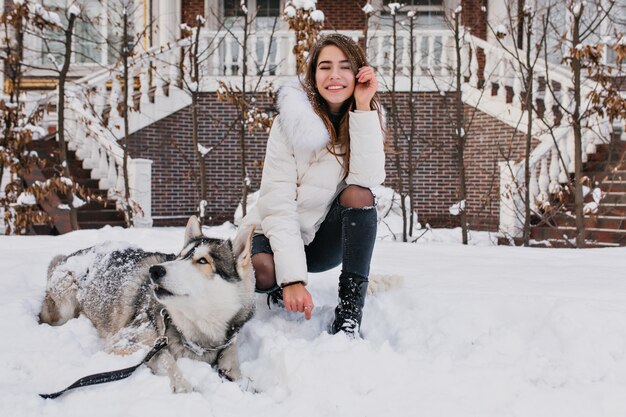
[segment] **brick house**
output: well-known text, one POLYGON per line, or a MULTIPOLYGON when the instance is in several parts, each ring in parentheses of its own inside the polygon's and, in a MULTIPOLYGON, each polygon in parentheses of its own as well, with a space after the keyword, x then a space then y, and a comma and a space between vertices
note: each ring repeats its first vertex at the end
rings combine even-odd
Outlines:
MULTIPOLYGON (((489 27, 495 27, 506 15, 505 2, 481 0, 411 0, 397 14, 406 22, 408 11, 416 14, 415 36, 417 61, 413 83, 416 131, 415 193, 413 197, 419 221, 435 227, 457 226, 460 220, 448 210, 458 200, 452 98, 453 34, 444 20, 452 11, 461 6, 461 22, 468 31, 463 52, 463 97, 466 117, 473 122, 468 126, 465 159, 468 192, 466 204, 470 229, 514 232, 517 222, 511 208, 515 197, 505 197, 507 161, 517 162, 523 157, 525 124, 522 86, 512 59, 503 52, 489 27)), ((214 223, 230 220, 240 200, 242 180, 237 135, 224 128, 236 118, 235 106, 217 100, 218 80, 241 84, 241 45, 234 39, 241 33, 237 22, 240 15, 239 0, 145 0, 137 2, 132 18, 136 28, 150 27, 143 45, 149 52, 136 61, 133 105, 136 111, 131 114, 131 154, 137 169, 131 189, 145 210, 144 225, 181 225, 196 211, 198 202, 197 169, 192 150, 190 97, 180 87, 177 63, 181 61, 180 23, 194 26, 196 15, 206 16, 207 23, 201 34, 201 42, 208 57, 201 66, 199 135, 202 146, 214 148, 205 158, 208 182, 208 211, 214 223)), ((341 31, 366 46, 369 61, 378 71, 381 81, 380 97, 389 114, 391 107, 392 54, 391 15, 387 0, 317 0, 317 8, 325 13, 324 31, 341 31), (380 12, 368 18, 362 9, 367 3, 380 12)), ((247 0, 248 10, 257 10, 248 62, 249 78, 255 79, 254 67, 269 53, 270 74, 263 78, 278 86, 295 76, 295 60, 290 52, 294 35, 280 18, 274 33, 270 36, 274 18, 282 12, 286 0, 247 0)), ((115 142, 116 128, 95 130, 76 124, 70 146, 103 189, 119 186, 119 151, 102 144, 115 142)), ((94 108, 107 116, 109 125, 119 124, 119 117, 111 103, 119 103, 119 84, 106 70, 93 73, 87 63, 75 62, 74 73, 79 85, 88 86, 92 97, 103 96, 94 108)), ((399 126, 410 126, 409 101, 408 32, 404 22, 398 33, 399 54, 395 96, 399 126)), ((247 136, 246 167, 252 190, 258 189, 267 132, 254 132, 247 136)), ((553 166, 554 150, 540 149, 535 156, 533 197, 545 193, 549 182, 559 175, 559 166, 553 166)), ((396 150, 389 144, 386 185, 395 188, 397 184, 396 154, 400 155, 401 169, 406 170, 407 140, 400 140, 396 150)), ((33 89, 41 88, 51 83, 44 72, 31 72, 27 80, 33 89)), ((547 91, 544 84, 537 92, 544 104, 559 98, 559 90, 547 91)), ((561 71, 554 76, 561 91, 567 92, 570 81, 561 71)), ((110 64, 108 53, 101 48, 93 59, 104 65, 110 64)), ((271 103, 259 93, 257 105, 271 111, 271 103)), ((548 143, 538 128, 534 144, 548 143)), ((589 149, 602 141, 589 136, 589 149)), ((91 13, 106 13, 105 5, 91 13)), ((606 128, 605 121, 595 121, 606 128)), ((546 68, 555 64, 543 63, 546 68)))

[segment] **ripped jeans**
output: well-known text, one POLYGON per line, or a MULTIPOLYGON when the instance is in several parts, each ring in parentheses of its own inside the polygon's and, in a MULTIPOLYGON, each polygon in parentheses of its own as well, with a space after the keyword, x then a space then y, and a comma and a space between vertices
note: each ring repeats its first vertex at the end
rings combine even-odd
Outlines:
MULTIPOLYGON (((308 273, 324 272, 342 264, 342 275, 354 276, 366 281, 369 275, 371 259, 375 242, 377 227, 377 213, 375 207, 355 208, 343 207, 339 202, 339 195, 333 202, 329 211, 311 243, 305 246, 305 250, 308 273)), ((269 240, 265 235, 260 234, 253 236, 252 247, 252 256, 259 253, 265 253, 273 255, 269 240)), ((256 292, 268 293, 273 291, 279 286, 275 285, 274 287, 256 292)))

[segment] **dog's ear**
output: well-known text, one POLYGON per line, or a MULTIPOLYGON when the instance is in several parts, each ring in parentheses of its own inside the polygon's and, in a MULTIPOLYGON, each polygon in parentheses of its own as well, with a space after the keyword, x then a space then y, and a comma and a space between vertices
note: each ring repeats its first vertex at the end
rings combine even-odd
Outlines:
POLYGON ((248 226, 244 228, 239 230, 238 231, 232 243, 233 248, 233 252, 239 266, 246 266, 250 262, 251 254, 251 243, 255 228, 254 226, 248 226))
POLYGON ((191 216, 188 221, 185 231, 185 239, 184 246, 187 246, 189 242, 195 238, 200 237, 204 234, 202 234, 201 226, 197 217, 195 216, 191 216))

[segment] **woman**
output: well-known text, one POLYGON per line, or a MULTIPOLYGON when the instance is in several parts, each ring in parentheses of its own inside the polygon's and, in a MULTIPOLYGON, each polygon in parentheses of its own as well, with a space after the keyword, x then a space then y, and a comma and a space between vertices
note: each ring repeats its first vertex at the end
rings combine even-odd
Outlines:
POLYGON ((307 272, 322 272, 343 264, 339 282, 339 301, 330 331, 358 334, 367 289, 370 263, 376 235, 377 220, 374 197, 370 189, 382 183, 385 177, 381 108, 376 98, 378 83, 373 69, 368 66, 363 52, 355 42, 343 35, 333 34, 320 38, 311 51, 304 79, 298 85, 282 87, 278 97, 279 116, 275 120, 268 140, 258 203, 242 221, 241 233, 253 225, 257 234, 253 237, 252 258, 258 292, 267 292, 274 301, 281 298, 287 311, 304 313, 307 320, 311 318, 314 303, 307 289, 307 272))

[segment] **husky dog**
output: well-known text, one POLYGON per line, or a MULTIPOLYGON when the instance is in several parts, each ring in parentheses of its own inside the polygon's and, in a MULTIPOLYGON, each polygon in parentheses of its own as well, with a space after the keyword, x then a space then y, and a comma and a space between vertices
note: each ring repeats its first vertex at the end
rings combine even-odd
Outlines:
POLYGON ((48 269, 47 289, 40 315, 40 322, 52 325, 61 325, 82 313, 91 320, 101 337, 105 339, 108 351, 118 354, 127 354, 145 346, 152 346, 160 336, 168 337, 168 345, 149 361, 148 365, 155 374, 168 374, 174 392, 189 392, 191 388, 175 362, 177 358, 186 357, 207 362, 216 367, 221 376, 233 381, 240 377, 236 337, 242 326, 252 317, 254 310, 254 276, 250 258, 250 233, 246 242, 214 239, 203 236, 197 217, 191 217, 185 231, 185 244, 179 255, 149 252, 119 244, 108 243, 82 250, 68 256, 58 256, 53 259, 48 269))

